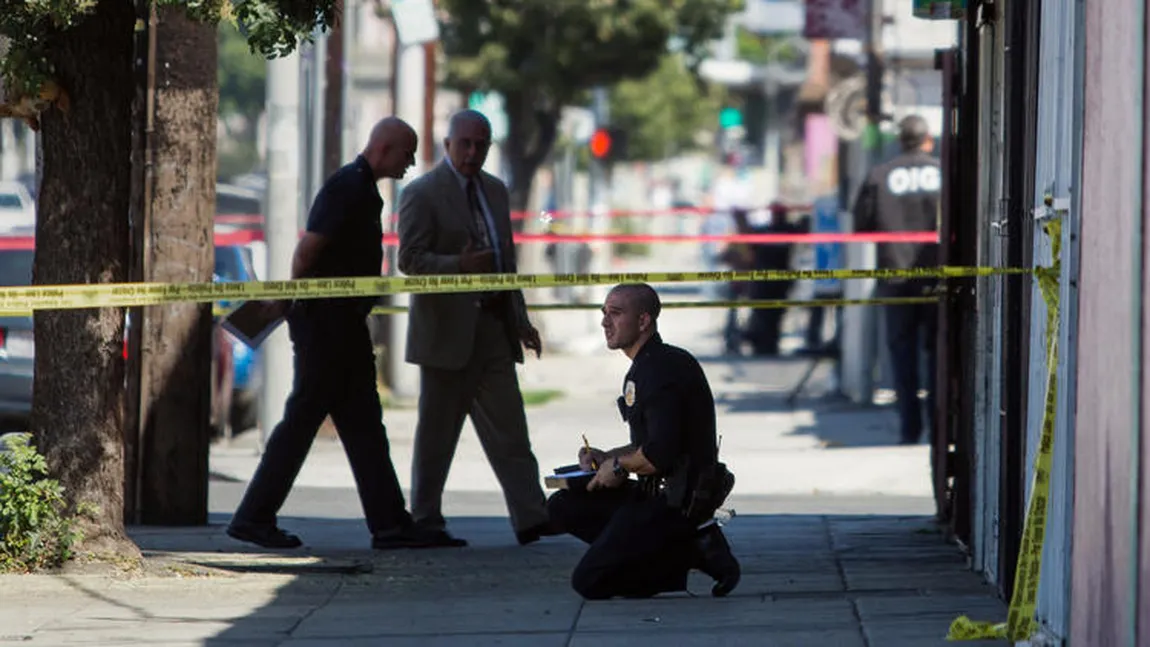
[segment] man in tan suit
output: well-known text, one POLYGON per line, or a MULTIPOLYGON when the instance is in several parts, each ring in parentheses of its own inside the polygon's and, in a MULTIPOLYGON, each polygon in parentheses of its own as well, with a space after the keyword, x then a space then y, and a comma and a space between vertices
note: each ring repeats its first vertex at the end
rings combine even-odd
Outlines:
MULTIPOLYGON (((405 361, 421 366, 419 416, 414 443, 411 503, 414 522, 425 535, 436 537, 438 546, 466 546, 466 542, 447 533, 441 510, 442 493, 465 416, 470 415, 483 448, 502 488, 519 544, 527 544, 554 533, 548 521, 537 461, 532 451, 515 365, 524 361, 522 346, 541 354, 540 336, 529 320, 522 291, 412 295, 405 361)), ((398 266, 406 275, 517 272, 507 190, 500 180, 481 170, 491 143, 491 125, 481 113, 468 110, 453 115, 445 144, 446 158, 436 167, 404 188, 400 201, 398 266)))

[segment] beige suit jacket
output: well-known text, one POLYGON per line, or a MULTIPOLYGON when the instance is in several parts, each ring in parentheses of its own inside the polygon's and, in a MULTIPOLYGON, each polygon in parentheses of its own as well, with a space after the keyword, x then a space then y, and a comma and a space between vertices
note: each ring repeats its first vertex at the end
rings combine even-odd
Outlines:
MULTIPOLYGON (((444 161, 405 187, 400 198, 398 231, 399 241, 398 267, 405 275, 460 274, 459 254, 477 232, 464 190, 451 167, 444 161)), ((472 354, 476 321, 479 314, 478 293, 412 294, 407 336, 406 361, 422 366, 453 370, 464 369, 472 354)), ((502 248, 503 262, 507 273, 517 272, 510 217, 508 192, 501 180, 482 171, 479 178, 502 248)), ((522 363, 524 356, 517 331, 528 323, 525 301, 521 290, 512 291, 505 318, 515 361, 522 363)))

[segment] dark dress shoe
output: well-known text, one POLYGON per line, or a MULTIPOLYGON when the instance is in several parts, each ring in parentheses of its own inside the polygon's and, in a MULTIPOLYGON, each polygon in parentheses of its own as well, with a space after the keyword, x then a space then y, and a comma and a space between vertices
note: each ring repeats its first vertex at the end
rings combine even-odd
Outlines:
POLYGON ((698 552, 696 567, 716 581, 711 591, 714 597, 724 597, 736 588, 739 582, 741 574, 740 566, 718 524, 712 524, 699 533, 695 541, 698 552))
POLYGON ((231 537, 238 540, 258 545, 265 548, 278 549, 288 549, 301 547, 303 543, 300 538, 273 525, 265 525, 233 522, 227 528, 226 533, 231 537))
POLYGON ((556 526, 552 522, 548 521, 515 533, 519 545, 523 546, 537 541, 546 536, 554 536, 563 534, 563 531, 556 526))
POLYGON ((416 544, 411 548, 433 548, 456 547, 466 547, 469 543, 465 540, 453 536, 445 530, 430 530, 414 528, 410 532, 410 536, 416 544))
POLYGON ((411 549, 445 547, 462 547, 467 546, 467 541, 452 536, 444 530, 427 530, 414 527, 408 527, 398 531, 375 534, 372 539, 372 548, 378 550, 411 549))

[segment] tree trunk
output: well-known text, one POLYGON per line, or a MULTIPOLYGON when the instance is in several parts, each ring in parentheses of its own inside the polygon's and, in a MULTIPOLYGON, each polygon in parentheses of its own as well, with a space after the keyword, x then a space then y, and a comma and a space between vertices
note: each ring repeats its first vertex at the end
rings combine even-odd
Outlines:
POLYGON ((325 62, 324 117, 323 152, 323 168, 322 175, 325 180, 336 172, 343 164, 343 115, 344 49, 343 0, 337 0, 336 15, 340 17, 330 30, 327 42, 327 58, 325 62))
MULTIPOLYGON (((217 86, 216 81, 217 41, 215 27, 188 19, 182 6, 163 6, 158 9, 155 70, 155 110, 153 131, 147 144, 151 154, 150 202, 144 226, 143 263, 144 281, 165 283, 211 281, 214 264, 213 224, 215 207, 217 86)), ((212 347, 212 304, 179 303, 145 308, 141 322, 140 463, 140 522, 161 525, 199 525, 207 523, 208 458, 210 439, 212 347)))
MULTIPOLYGON (((36 284, 105 283, 123 281, 127 275, 129 234, 128 217, 131 177, 132 73, 134 10, 126 0, 99 0, 92 14, 66 33, 55 35, 48 47, 59 83, 70 99, 67 113, 52 107, 42 115, 43 173, 38 210, 34 278, 36 284)), ((35 312, 36 346, 32 428, 48 460, 52 476, 61 480, 70 503, 87 502, 96 505, 95 519, 82 525, 85 535, 81 550, 96 552, 131 552, 137 550, 123 531, 123 417, 124 363, 122 357, 124 318, 120 308, 35 312)))
MULTIPOLYGON (((534 175, 551 150, 557 135, 559 119, 559 108, 539 109, 540 99, 534 91, 509 93, 505 98, 508 123, 508 132, 504 150, 510 170, 509 201, 512 212, 527 210, 534 175)), ((512 221, 516 231, 521 231, 525 221, 521 219, 512 221)))

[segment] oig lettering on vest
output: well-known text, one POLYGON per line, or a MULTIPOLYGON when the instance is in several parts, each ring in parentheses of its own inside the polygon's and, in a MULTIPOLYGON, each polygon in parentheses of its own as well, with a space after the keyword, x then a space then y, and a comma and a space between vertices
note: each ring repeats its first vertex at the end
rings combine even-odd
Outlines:
POLYGON ((934 166, 920 166, 918 167, 899 167, 892 170, 887 177, 887 185, 890 192, 896 196, 919 192, 930 193, 940 191, 941 181, 939 169, 934 166))

